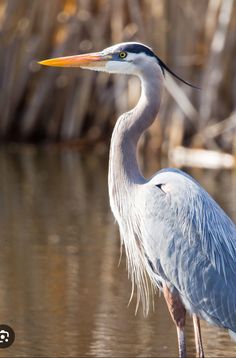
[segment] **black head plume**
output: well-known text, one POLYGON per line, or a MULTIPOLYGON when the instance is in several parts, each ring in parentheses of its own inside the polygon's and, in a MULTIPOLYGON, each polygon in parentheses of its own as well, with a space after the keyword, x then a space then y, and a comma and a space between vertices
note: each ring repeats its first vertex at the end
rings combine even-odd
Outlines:
POLYGON ((182 82, 191 87, 197 89, 201 89, 201 88, 191 84, 188 82, 184 80, 173 72, 159 57, 155 55, 155 57, 156 57, 161 68, 164 76, 165 72, 165 70, 171 74, 173 76, 182 82))
POLYGON ((191 87, 196 89, 200 89, 199 87, 195 86, 184 80, 173 72, 157 55, 153 52, 152 48, 149 47, 141 43, 135 42, 127 42, 120 44, 118 50, 121 51, 127 51, 133 53, 139 54, 140 53, 144 53, 148 56, 156 58, 162 70, 163 74, 164 75, 165 75, 165 71, 169 72, 169 73, 180 81, 191 87))

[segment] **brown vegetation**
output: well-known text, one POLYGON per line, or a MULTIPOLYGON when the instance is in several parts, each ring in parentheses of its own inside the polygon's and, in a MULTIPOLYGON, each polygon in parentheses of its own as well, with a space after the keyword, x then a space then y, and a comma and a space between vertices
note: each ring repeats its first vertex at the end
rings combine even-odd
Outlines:
POLYGON ((46 69, 39 66, 36 61, 46 58, 98 50, 121 41, 140 41, 150 45, 161 58, 177 73, 185 79, 203 88, 200 92, 168 78, 159 121, 149 131, 149 149, 156 151, 167 152, 179 145, 225 151, 231 153, 235 152, 236 102, 236 68, 235 61, 236 43, 235 39, 236 27, 236 2, 232 0, 183 0, 179 1, 163 0, 53 0, 49 1, 27 0, 2 0, 0 4, 0 94, 0 140, 35 141, 52 141, 79 140, 88 143, 101 142, 109 138, 116 116, 135 103, 139 94, 138 84, 134 78, 93 73, 76 69, 46 69))

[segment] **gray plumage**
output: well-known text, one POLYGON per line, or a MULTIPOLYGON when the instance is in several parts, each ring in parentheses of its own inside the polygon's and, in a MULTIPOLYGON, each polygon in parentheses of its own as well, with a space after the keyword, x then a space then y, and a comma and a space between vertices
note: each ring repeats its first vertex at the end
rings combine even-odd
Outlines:
POLYGON ((136 282, 145 307, 145 312, 148 312, 148 285, 146 279, 147 272, 153 283, 157 282, 160 288, 164 281, 178 291, 187 309, 208 321, 236 332, 236 226, 220 207, 196 181, 185 173, 176 169, 163 169, 148 180, 143 177, 138 167, 136 156, 136 144, 143 131, 149 127, 155 118, 159 108, 162 83, 162 72, 158 63, 145 60, 141 56, 136 61, 136 67, 141 66, 141 71, 136 73, 141 78, 142 92, 139 102, 134 109, 122 115, 118 120, 113 133, 111 144, 111 151, 109 163, 109 189, 112 210, 119 224, 121 236, 128 258, 128 265, 132 279, 136 282))
POLYGON ((136 149, 138 141, 143 132, 152 124, 158 114, 165 71, 169 72, 183 82, 188 84, 172 72, 149 47, 138 43, 123 43, 108 48, 99 53, 67 57, 43 61, 42 64, 58 66, 74 66, 112 73, 121 73, 139 76, 141 83, 141 96, 135 108, 120 116, 115 126, 111 141, 109 165, 109 194, 111 207, 120 229, 121 240, 126 252, 129 272, 133 285, 137 284, 138 302, 142 300, 145 313, 148 313, 150 289, 149 278, 154 288, 159 287, 163 292, 171 315, 177 327, 180 357, 184 357, 186 353, 184 336, 185 308, 193 315, 196 348, 199 356, 204 357, 198 317, 229 330, 233 337, 236 338, 236 226, 226 214, 201 186, 191 177, 179 169, 164 169, 158 172, 150 179, 145 179, 140 171, 136 156, 136 149))

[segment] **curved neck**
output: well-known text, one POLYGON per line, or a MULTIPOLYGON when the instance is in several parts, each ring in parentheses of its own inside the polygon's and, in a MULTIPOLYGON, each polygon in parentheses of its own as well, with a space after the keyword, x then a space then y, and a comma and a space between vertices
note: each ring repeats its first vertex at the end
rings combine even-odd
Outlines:
POLYGON ((145 183, 145 179, 140 172, 136 156, 136 151, 137 143, 141 135, 153 122, 158 112, 160 104, 163 75, 158 65, 154 68, 147 66, 146 72, 139 75, 141 82, 141 96, 136 106, 130 111, 124 114, 118 119, 113 132, 111 142, 109 164, 109 175, 108 180, 110 204, 114 215, 118 221, 123 220, 129 213, 129 202, 132 206, 132 200, 128 200, 132 196, 133 190, 137 185, 145 183))
POLYGON ((122 115, 118 120, 115 126, 112 137, 111 142, 109 166, 109 185, 115 184, 129 187, 131 185, 144 182, 145 180, 140 172, 136 156, 136 151, 137 143, 141 135, 154 121, 158 112, 160 104, 162 87, 163 75, 159 66, 157 65, 155 69, 151 68, 147 68, 146 71, 139 75, 141 82, 141 96, 136 106, 130 111, 122 115))

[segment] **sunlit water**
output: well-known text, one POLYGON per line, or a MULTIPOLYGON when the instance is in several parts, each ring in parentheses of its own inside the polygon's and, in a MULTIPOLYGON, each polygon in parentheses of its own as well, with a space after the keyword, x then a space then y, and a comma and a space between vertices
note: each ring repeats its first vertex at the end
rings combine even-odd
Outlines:
MULTIPOLYGON (((155 312, 151 312, 147 318, 143 317, 141 308, 135 317, 135 298, 128 307, 131 288, 127 275, 124 256, 118 268, 120 252, 118 231, 109 209, 107 187, 107 158, 98 157, 94 154, 83 156, 76 150, 50 148, 45 150, 32 147, 9 147, 0 149, 0 268, 0 323, 8 324, 15 330, 16 340, 10 348, 0 350, 0 357, 173 357, 177 356, 177 345, 175 328, 169 316, 163 299, 157 295, 155 299, 155 312)), ((195 171, 193 174, 235 220, 236 216, 235 198, 236 186, 235 179, 230 172, 195 171)), ((205 349, 207 357, 225 356, 236 357, 236 346, 224 331, 211 327, 203 323, 202 330, 205 349)), ((195 356, 194 341, 191 320, 187 321, 187 339, 189 356, 195 356)))

